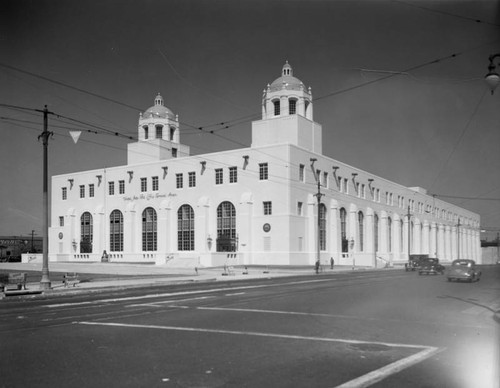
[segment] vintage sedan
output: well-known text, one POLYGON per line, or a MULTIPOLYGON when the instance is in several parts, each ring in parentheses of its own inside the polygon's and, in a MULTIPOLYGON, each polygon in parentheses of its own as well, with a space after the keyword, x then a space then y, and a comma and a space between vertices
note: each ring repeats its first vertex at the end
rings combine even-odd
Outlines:
POLYGON ((446 276, 448 281, 460 281, 464 280, 469 282, 478 281, 480 280, 481 272, 476 266, 475 261, 471 260, 462 259, 458 259, 453 261, 451 265, 446 272, 446 276))
POLYGON ((439 259, 435 258, 429 258, 422 261, 421 260, 420 266, 418 270, 419 275, 425 274, 429 275, 430 274, 439 274, 443 275, 445 271, 445 267, 439 263, 439 259))

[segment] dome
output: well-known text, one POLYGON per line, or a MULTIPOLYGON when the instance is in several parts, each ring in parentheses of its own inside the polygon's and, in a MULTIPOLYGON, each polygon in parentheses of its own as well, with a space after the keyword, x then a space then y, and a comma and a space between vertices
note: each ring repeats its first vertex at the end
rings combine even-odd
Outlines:
POLYGON ((155 99, 155 105, 151 107, 144 112, 142 116, 144 119, 149 118, 164 118, 173 119, 176 117, 171 110, 164 106, 163 97, 158 93, 155 99))
POLYGON ((282 69, 282 75, 271 83, 270 88, 271 91, 275 91, 284 89, 287 90, 304 90, 305 88, 304 84, 297 78, 293 76, 293 71, 292 67, 288 64, 287 60, 282 69))

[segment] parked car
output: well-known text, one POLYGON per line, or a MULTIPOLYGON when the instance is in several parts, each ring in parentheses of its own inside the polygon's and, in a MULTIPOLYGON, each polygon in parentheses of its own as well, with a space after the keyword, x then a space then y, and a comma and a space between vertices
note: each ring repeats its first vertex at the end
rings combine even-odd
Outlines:
POLYGON ((454 260, 451 265, 447 270, 446 275, 448 281, 459 281, 463 280, 468 282, 479 281, 481 276, 481 271, 476 267, 476 263, 472 260, 460 259, 458 260, 454 260))
POLYGON ((419 267, 422 260, 428 259, 428 255, 424 254, 412 254, 411 256, 410 254, 409 262, 405 264, 405 271, 414 271, 419 267))
POLYGON ((443 275, 445 271, 445 267, 439 263, 439 259, 435 258, 427 258, 429 259, 422 260, 419 267, 418 271, 419 275, 425 274, 429 275, 430 274, 439 274, 443 275))

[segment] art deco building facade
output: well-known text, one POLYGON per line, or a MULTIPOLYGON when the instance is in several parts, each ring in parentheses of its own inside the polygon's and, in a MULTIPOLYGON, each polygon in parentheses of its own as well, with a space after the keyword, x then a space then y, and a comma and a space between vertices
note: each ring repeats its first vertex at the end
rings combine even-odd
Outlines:
POLYGON ((52 180, 51 226, 49 236, 50 261, 100 261, 105 249, 110 261, 172 263, 180 265, 214 266, 227 264, 296 265, 313 265, 319 255, 323 264, 332 258, 339 264, 362 266, 379 266, 406 262, 409 252, 427 254, 446 262, 459 257, 480 261, 479 215, 428 195, 424 189, 406 187, 322 155, 322 126, 313 120, 313 100, 311 90, 293 75, 291 66, 286 62, 279 78, 267 86, 262 96, 262 119, 252 123, 252 145, 248 148, 191 156, 189 147, 180 143, 181 136, 178 117, 165 106, 161 95, 156 96, 153 106, 140 115, 138 126, 138 141, 129 145, 127 165, 55 176, 52 180))

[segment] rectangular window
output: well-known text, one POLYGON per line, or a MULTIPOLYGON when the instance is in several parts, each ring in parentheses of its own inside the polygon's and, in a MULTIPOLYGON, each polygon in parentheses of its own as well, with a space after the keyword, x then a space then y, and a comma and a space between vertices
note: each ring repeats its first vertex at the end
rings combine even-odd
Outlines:
POLYGON ((301 164, 299 166, 299 180, 300 182, 304 182, 305 180, 305 165, 301 164))
POLYGON ((323 175, 323 186, 326 188, 328 188, 328 172, 324 172, 323 175))
POLYGON ((159 180, 158 176, 153 176, 152 179, 152 190, 154 191, 158 191, 159 189, 159 180))
POLYGON ((264 215, 272 215, 272 202, 270 201, 264 201, 263 204, 263 209, 264 215))
POLYGON ((64 226, 64 216, 59 216, 59 226, 62 227, 64 226))
POLYGON ((181 173, 177 173, 176 176, 176 188, 179 189, 183 188, 183 174, 181 173))
POLYGON ((147 178, 140 178, 141 186, 141 192, 146 192, 147 190, 147 178))
POLYGON ((348 183, 348 179, 346 178, 344 178, 344 191, 347 195, 349 192, 348 183))
POLYGON ((361 187, 361 196, 362 198, 366 198, 365 189, 365 184, 362 184, 361 187))
POLYGON ((94 185, 95 184, 89 184, 89 197, 94 197, 95 192, 94 185))
POLYGON ((223 169, 219 168, 217 169, 215 169, 215 181, 216 185, 224 184, 223 183, 223 169))
POLYGON ((355 190, 359 198, 361 195, 360 188, 360 184, 361 183, 357 182, 355 184, 355 190))
POLYGON ((175 158, 177 157, 177 148, 172 148, 172 157, 175 158))
POLYGON ((237 167, 229 167, 229 182, 232 183, 237 183, 237 167))
POLYGON ((298 202, 297 205, 297 215, 302 216, 303 203, 302 202, 298 202))
POLYGON ((125 192, 125 182, 124 180, 120 180, 119 183, 119 194, 124 194, 125 192))
POLYGON ((162 139, 163 135, 163 127, 161 125, 157 125, 159 126, 156 126, 156 138, 158 139, 162 139))
POLYGON ((339 191, 342 192, 343 192, 344 188, 343 190, 343 178, 339 176, 338 179, 338 183, 339 191))
POLYGON ((78 186, 80 187, 80 198, 85 198, 85 186, 83 185, 78 186))
POLYGON ((188 175, 189 187, 196 187, 196 173, 194 172, 189 172, 188 175))
POLYGON ((115 193, 115 189, 114 182, 112 181, 107 183, 109 188, 108 192, 110 196, 114 195, 115 193))
POLYGON ((62 200, 67 200, 67 189, 66 187, 62 187, 62 200))
POLYGON ((262 180, 267 180, 268 178, 268 163, 260 163, 259 166, 259 179, 262 180))

